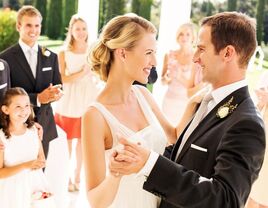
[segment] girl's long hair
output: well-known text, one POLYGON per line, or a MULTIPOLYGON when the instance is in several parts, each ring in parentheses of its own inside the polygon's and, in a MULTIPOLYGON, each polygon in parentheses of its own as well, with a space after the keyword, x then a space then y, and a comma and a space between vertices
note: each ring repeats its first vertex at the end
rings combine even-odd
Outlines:
MULTIPOLYGON (((7 90, 3 98, 3 100, 0 107, 5 106, 3 105, 8 106, 11 104, 12 100, 13 97, 18 96, 28 96, 27 92, 22 88, 18 87, 14 87, 7 90)), ((1 107, 0 113, 0 124, 3 131, 8 140, 8 138, 11 136, 9 129, 10 122, 9 115, 5 114, 2 110, 2 108, 1 107)), ((31 112, 32 112, 25 123, 27 124, 27 128, 29 128, 33 126, 34 124, 34 114, 32 106, 31 108, 31 112)))

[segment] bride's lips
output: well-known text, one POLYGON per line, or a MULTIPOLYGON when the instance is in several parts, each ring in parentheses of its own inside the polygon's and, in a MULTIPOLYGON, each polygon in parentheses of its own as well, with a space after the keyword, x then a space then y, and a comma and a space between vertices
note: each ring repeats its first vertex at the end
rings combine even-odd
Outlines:
POLYGON ((147 68, 144 68, 143 71, 149 76, 151 69, 147 68))

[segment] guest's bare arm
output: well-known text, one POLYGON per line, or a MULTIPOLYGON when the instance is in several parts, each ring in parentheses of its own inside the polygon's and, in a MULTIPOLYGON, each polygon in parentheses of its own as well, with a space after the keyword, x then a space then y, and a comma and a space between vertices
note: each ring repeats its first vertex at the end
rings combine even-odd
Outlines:
POLYGON ((105 140, 111 137, 111 133, 109 128, 105 120, 99 111, 91 106, 84 116, 82 120, 82 148, 85 167, 86 184, 86 188, 88 192, 88 199, 91 207, 97 208, 108 207, 112 202, 117 192, 121 177, 115 177, 111 174, 107 174, 105 159, 105 140))

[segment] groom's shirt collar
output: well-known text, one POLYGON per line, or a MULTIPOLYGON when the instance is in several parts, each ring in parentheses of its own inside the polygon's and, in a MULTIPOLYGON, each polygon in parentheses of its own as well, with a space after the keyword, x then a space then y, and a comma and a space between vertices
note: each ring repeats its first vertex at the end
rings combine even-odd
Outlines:
POLYGON ((32 48, 25 43, 20 39, 19 40, 19 44, 24 54, 28 54, 27 53, 29 49, 33 49, 37 54, 38 52, 38 43, 36 42, 32 48))
POLYGON ((242 80, 233 83, 216 89, 211 92, 213 99, 214 103, 214 107, 215 106, 219 103, 225 98, 233 92, 243 87, 247 86, 247 84, 246 80, 242 80))

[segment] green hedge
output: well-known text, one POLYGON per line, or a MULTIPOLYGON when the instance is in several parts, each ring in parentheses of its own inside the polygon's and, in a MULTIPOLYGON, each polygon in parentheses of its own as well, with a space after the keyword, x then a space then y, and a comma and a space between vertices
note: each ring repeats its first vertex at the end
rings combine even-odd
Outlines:
POLYGON ((18 41, 19 35, 17 31, 16 30, 16 17, 17 13, 15 11, 11 11, 11 10, 6 9, 4 10, 0 10, 0 52, 4 50, 18 41))

